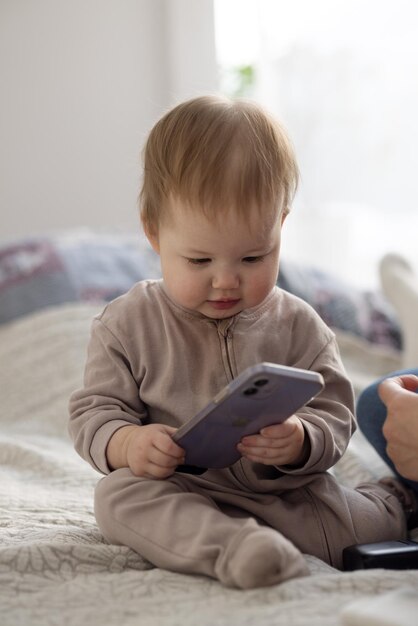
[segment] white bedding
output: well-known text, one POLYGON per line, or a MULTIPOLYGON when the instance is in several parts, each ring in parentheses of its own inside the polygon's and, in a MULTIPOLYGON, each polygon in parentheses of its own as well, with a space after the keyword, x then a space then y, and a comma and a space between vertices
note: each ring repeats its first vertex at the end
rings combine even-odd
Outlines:
MULTIPOLYGON (((105 544, 96 526, 92 506, 93 487, 100 476, 75 454, 66 432, 68 395, 80 384, 91 318, 99 307, 80 305, 71 305, 39 312, 0 328, 0 386, 1 402, 0 425, 0 498, 1 520, 0 551, 0 621, 2 626, 88 625, 113 626, 181 626, 245 625, 270 626, 324 626, 341 624, 341 612, 352 600, 409 586, 418 586, 418 571, 394 571, 372 570, 349 573, 340 573, 312 557, 307 558, 314 575, 265 589, 241 591, 224 588, 218 582, 202 577, 191 577, 156 569, 128 548, 105 544)), ((357 436, 348 453, 335 470, 338 477, 349 485, 384 471, 368 445, 357 436)))

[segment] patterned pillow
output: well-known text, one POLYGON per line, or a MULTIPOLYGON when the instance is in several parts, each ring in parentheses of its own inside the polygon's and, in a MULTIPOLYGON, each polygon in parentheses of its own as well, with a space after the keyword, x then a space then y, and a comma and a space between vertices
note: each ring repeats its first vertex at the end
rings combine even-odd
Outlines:
POLYGON ((331 274, 316 269, 287 262, 283 260, 281 264, 280 274, 278 284, 284 289, 300 297, 309 303, 329 326, 350 332, 370 342, 392 347, 399 350, 402 346, 402 338, 400 326, 394 310, 380 291, 365 291, 357 289, 331 274))
MULTIPOLYGON (((0 247, 0 324, 48 306, 77 301, 108 301, 124 293, 138 280, 160 277, 159 259, 142 236, 94 234, 88 231, 77 231, 61 235, 25 239, 0 247)), ((327 273, 282 260, 278 283, 282 288, 304 299, 314 308, 329 326, 351 332, 372 342, 391 346, 397 349, 401 348, 401 331, 391 306, 379 292, 358 290, 327 273)))
POLYGON ((135 282, 147 277, 158 276, 159 272, 155 256, 144 240, 138 237, 103 235, 76 232, 68 235, 25 239, 3 246, 0 250, 0 324, 48 306, 77 301, 108 301, 127 291, 135 282))

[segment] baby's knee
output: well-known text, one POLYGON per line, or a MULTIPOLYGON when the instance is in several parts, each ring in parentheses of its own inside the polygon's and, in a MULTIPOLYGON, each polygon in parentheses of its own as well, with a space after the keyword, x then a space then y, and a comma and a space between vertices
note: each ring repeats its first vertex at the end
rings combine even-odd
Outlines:
POLYGON ((107 540, 113 543, 119 543, 117 539, 117 533, 115 533, 115 520, 120 516, 120 509, 123 504, 124 499, 123 490, 123 484, 126 479, 125 474, 130 474, 129 470, 124 468, 112 472, 101 479, 96 486, 94 496, 94 510, 97 523, 102 533, 107 540))
POLYGON ((400 501, 393 495, 389 493, 376 484, 368 483, 358 487, 349 499, 353 500, 350 507, 356 538, 356 543, 370 543, 393 540, 401 540, 407 538, 406 518, 400 501))
POLYGON ((318 480, 314 490, 311 484, 311 491, 315 497, 317 511, 319 512, 325 532, 329 555, 330 564, 338 568, 342 568, 342 552, 344 548, 355 544, 374 543, 383 541, 404 539, 406 535, 406 525, 405 516, 398 499, 378 485, 373 483, 368 483, 360 486, 356 489, 351 489, 340 486, 331 476, 324 476, 322 481, 318 480))

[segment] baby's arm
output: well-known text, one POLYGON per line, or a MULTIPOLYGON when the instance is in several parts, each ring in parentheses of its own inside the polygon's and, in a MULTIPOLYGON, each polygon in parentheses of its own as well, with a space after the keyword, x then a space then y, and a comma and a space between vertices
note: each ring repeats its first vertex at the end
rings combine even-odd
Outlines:
POLYGON ((267 427, 261 430, 259 434, 248 436, 243 438, 238 446, 240 453, 249 460, 267 465, 303 465, 306 461, 309 455, 310 444, 301 420, 294 414, 283 423, 267 427))
POLYGON ((129 467, 135 475, 163 478, 172 474, 176 465, 182 461, 184 453, 172 440, 171 436, 175 429, 159 423, 147 424, 148 419, 147 408, 140 398, 138 383, 131 371, 129 356, 117 338, 98 320, 94 320, 90 341, 84 379, 84 386, 71 395, 69 431, 78 453, 94 467, 104 474, 118 468, 129 467))
POLYGON ((174 443, 171 436, 177 429, 161 424, 152 424, 143 426, 128 425, 119 429, 114 433, 109 441, 106 451, 107 463, 112 470, 124 467, 129 467, 134 475, 149 478, 163 479, 173 474, 178 464, 184 463, 184 450, 174 443))
POLYGON ((323 391, 306 406, 282 424, 266 428, 260 433, 240 442, 247 445, 240 449, 241 454, 252 462, 276 466, 282 471, 288 473, 309 473, 326 471, 340 459, 346 448, 355 427, 353 412, 354 408, 354 397, 352 387, 344 371, 339 355, 335 339, 332 337, 309 364, 301 360, 296 366, 309 368, 322 374, 325 384, 323 391))

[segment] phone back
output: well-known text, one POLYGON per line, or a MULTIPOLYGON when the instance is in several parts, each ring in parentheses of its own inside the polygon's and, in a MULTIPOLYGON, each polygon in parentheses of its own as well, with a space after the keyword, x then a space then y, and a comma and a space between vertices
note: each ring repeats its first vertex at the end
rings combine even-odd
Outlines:
POLYGON ((240 455, 236 448, 237 444, 243 436, 257 433, 266 426, 283 422, 313 398, 324 387, 322 378, 319 373, 271 364, 259 364, 246 370, 219 393, 211 403, 186 424, 178 430, 173 439, 186 451, 186 464, 210 468, 220 468, 230 466, 239 459, 240 455))

